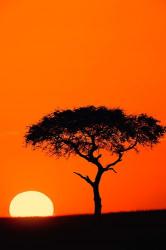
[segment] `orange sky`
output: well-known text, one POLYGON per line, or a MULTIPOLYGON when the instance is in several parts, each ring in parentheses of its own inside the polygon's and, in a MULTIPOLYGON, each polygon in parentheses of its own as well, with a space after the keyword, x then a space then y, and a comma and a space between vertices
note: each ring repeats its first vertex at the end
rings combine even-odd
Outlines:
MULTIPOLYGON (((10 201, 17 193, 29 190, 37 190, 45 193, 54 201, 56 214, 88 213, 93 211, 93 205, 92 194, 89 186, 71 172, 80 170, 83 174, 91 174, 95 168, 82 160, 77 158, 56 160, 36 151, 24 147, 23 136, 27 125, 38 121, 41 117, 57 108, 73 107, 87 105, 105 105, 109 107, 121 107, 130 113, 138 113, 145 112, 156 117, 166 124, 165 112, 166 100, 166 76, 165 72, 166 58, 166 14, 166 4, 164 0, 141 0, 137 1, 129 0, 124 1, 118 0, 86 0, 82 1, 74 0, 69 1, 37 0, 0 0, 0 82, 1 86, 0 97, 0 112, 1 116, 0 129, 1 172, 0 177, 0 216, 7 216, 10 201)), ((143 150, 141 154, 129 153, 117 167, 118 174, 110 173, 105 175, 101 184, 101 190, 104 212, 126 210, 166 208, 166 160, 165 155, 166 141, 164 141, 152 150, 143 150)))

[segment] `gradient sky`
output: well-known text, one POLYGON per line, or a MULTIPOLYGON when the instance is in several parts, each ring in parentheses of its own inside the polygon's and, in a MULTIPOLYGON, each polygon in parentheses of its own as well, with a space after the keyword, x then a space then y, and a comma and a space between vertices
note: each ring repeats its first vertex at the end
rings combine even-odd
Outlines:
MULTIPOLYGON (((44 115, 58 108, 69 108, 87 105, 105 105, 109 107, 120 107, 129 113, 140 113, 145 112, 158 118, 162 123, 166 124, 165 110, 166 104, 166 74, 165 70, 166 62, 166 4, 164 0, 141 0, 137 1, 129 0, 124 1, 118 0, 86 0, 82 1, 74 0, 69 1, 37 0, 0 0, 0 87, 0 112, 1 116, 0 129, 0 151, 1 155, 0 192, 0 216, 8 216, 8 210, 11 199, 18 193, 29 190, 34 190, 46 193, 54 202, 56 214, 88 213, 93 212, 93 204, 92 193, 89 186, 71 172, 79 170, 83 174, 94 174, 94 168, 82 159, 75 158, 58 160, 49 157, 44 154, 25 147, 23 136, 26 130, 26 126, 36 122, 44 115)), ((117 167, 118 174, 110 173, 105 175, 101 184, 101 190, 104 212, 128 210, 166 208, 166 159, 165 154, 166 142, 164 139, 161 144, 157 146, 152 150, 143 150, 141 154, 129 153, 117 167)))

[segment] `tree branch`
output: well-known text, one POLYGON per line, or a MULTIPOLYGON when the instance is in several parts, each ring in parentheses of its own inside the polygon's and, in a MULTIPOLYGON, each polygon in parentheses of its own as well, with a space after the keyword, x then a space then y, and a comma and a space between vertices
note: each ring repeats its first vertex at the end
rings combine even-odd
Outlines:
POLYGON ((115 165, 122 160, 123 153, 121 152, 119 152, 119 154, 118 159, 111 163, 107 165, 104 169, 104 171, 110 170, 114 170, 112 171, 116 172, 113 168, 109 168, 115 165))
POLYGON ((78 175, 80 177, 90 184, 92 187, 94 185, 93 181, 88 177, 90 176, 84 176, 81 174, 77 172, 74 172, 74 174, 78 175))
POLYGON ((114 168, 110 168, 107 170, 111 170, 115 173, 117 173, 117 172, 114 168))
POLYGON ((122 150, 121 152, 125 152, 134 148, 137 144, 137 139, 132 146, 131 144, 129 147, 128 147, 122 150))
POLYGON ((137 139, 133 144, 128 147, 123 149, 118 152, 118 159, 111 163, 107 165, 104 169, 104 171, 111 170, 115 172, 116 174, 117 172, 111 167, 115 165, 122 160, 123 153, 132 149, 137 145, 137 139))
POLYGON ((83 154, 79 151, 77 147, 74 148, 74 149, 77 154, 81 157, 87 160, 88 161, 89 161, 89 157, 83 154))
POLYGON ((100 164, 99 160, 102 156, 102 154, 99 154, 96 158, 93 153, 98 149, 98 147, 95 142, 95 136, 93 135, 88 134, 91 139, 92 143, 92 147, 89 152, 89 161, 96 165, 98 168, 99 169, 103 169, 103 167, 101 163, 100 164))
POLYGON ((81 153, 78 148, 77 145, 76 145, 72 142, 68 140, 63 140, 65 144, 66 143, 68 145, 72 146, 77 154, 81 157, 87 160, 88 161, 89 161, 89 157, 88 156, 81 153))
MULTIPOLYGON (((103 169, 103 168, 99 161, 98 160, 102 155, 97 156, 99 157, 95 157, 94 158, 93 153, 90 153, 87 155, 82 154, 79 150, 77 145, 74 143, 68 140, 64 140, 64 144, 65 142, 68 146, 69 145, 74 148, 74 149, 76 153, 77 154, 81 157, 88 161, 89 162, 90 162, 97 166, 98 168, 103 169)), ((96 149, 93 151, 94 152, 96 149)))
POLYGON ((92 157, 94 157, 93 154, 98 148, 98 147, 95 142, 95 136, 91 135, 88 136, 91 138, 92 143, 92 147, 89 152, 89 156, 92 157))
POLYGON ((96 158, 97 160, 102 157, 102 154, 99 154, 96 158))

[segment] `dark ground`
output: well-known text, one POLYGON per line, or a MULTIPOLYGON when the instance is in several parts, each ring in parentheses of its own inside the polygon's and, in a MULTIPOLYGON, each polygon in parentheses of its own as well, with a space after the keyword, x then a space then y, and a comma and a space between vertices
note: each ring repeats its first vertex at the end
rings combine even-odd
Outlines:
POLYGON ((166 210, 159 211, 148 211, 138 212, 118 213, 106 214, 102 215, 100 219, 95 219, 92 215, 70 216, 43 218, 0 218, 0 249, 43 249, 47 250, 52 249, 100 249, 125 250, 132 249, 130 250, 145 249, 166 250, 166 210))

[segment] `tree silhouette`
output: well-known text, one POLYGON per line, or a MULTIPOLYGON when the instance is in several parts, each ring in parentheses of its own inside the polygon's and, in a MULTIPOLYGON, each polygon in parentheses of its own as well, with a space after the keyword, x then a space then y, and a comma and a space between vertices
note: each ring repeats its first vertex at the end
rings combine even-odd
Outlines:
POLYGON ((36 124, 30 126, 25 136, 26 143, 32 145, 36 149, 40 148, 49 153, 58 157, 62 157, 63 156, 68 157, 72 155, 77 155, 96 166, 97 170, 94 180, 92 180, 89 176, 85 176, 77 172, 73 172, 87 182, 92 188, 94 196, 94 211, 95 215, 100 215, 102 206, 101 203, 101 199, 99 191, 99 185, 102 175, 108 171, 112 171, 116 172, 114 168, 122 159, 125 153, 131 150, 138 150, 139 145, 152 147, 155 144, 159 143, 160 139, 166 133, 166 127, 159 124, 159 121, 152 117, 145 114, 135 115, 126 115, 122 109, 109 109, 105 107, 100 107, 88 106, 72 109, 62 110, 58 110, 44 117, 36 124), (109 151, 112 161, 105 165, 102 162, 105 150, 109 151))

